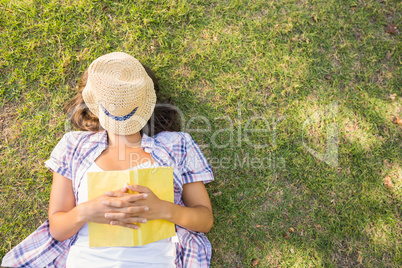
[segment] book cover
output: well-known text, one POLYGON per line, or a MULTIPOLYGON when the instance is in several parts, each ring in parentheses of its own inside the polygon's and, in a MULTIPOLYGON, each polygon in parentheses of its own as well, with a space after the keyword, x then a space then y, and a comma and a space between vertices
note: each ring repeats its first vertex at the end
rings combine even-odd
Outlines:
MULTIPOLYGON (((173 178, 173 167, 159 167, 155 168, 139 169, 119 171, 88 172, 88 201, 103 194, 107 191, 111 191, 122 188, 126 183, 131 184, 136 184, 150 188, 161 200, 165 200, 170 202, 174 202, 173 178)), ((121 246, 125 247, 140 246, 171 237, 176 235, 174 223, 161 219, 138 224, 140 228, 136 230, 124 227, 105 224, 101 224, 89 222, 89 247, 114 247, 121 246)))

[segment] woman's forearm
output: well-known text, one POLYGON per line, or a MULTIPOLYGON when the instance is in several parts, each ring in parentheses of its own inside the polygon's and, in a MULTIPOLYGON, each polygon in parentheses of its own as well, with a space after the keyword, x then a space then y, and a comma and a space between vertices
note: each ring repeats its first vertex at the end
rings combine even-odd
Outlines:
POLYGON ((213 223, 213 215, 211 210, 205 206, 183 207, 179 205, 173 203, 167 202, 165 204, 166 206, 165 211, 166 211, 164 219, 174 223, 190 230, 206 233, 209 232, 212 227, 213 223))
POLYGON ((49 217, 49 227, 50 233, 54 239, 59 241, 63 241, 71 237, 77 233, 87 221, 85 219, 82 212, 82 206, 78 205, 71 210, 67 212, 57 212, 53 214, 49 217))

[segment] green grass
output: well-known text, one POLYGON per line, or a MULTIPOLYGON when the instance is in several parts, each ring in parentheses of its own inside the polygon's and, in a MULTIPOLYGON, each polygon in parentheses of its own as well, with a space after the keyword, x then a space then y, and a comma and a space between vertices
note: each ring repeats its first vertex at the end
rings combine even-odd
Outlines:
POLYGON ((163 94, 172 98, 185 116, 185 129, 195 138, 214 167, 215 181, 207 186, 214 208, 215 224, 208 236, 213 246, 212 267, 251 267, 251 259, 258 259, 261 267, 397 267, 402 265, 401 243, 402 239, 401 203, 402 193, 402 126, 392 123, 392 116, 402 117, 401 65, 401 1, 179 1, 26 1, 0 0, 0 115, 1 140, 0 149, 0 257, 32 232, 46 217, 52 176, 43 164, 65 131, 62 105, 74 95, 74 88, 81 73, 98 56, 114 51, 126 51, 154 69, 160 78, 163 94), (307 151, 303 143, 323 154, 331 125, 336 127, 338 135, 338 166, 330 166, 307 151), (210 123, 210 132, 197 132, 190 129, 206 129, 207 125, 200 119, 189 124, 189 118, 203 115, 210 123), (265 129, 265 133, 250 133, 248 142, 243 133, 247 129, 265 129), (386 189, 381 181, 389 174, 394 188, 386 189), (397 34, 387 33, 385 29, 390 23, 398 26, 397 34), (337 110, 324 111, 333 103, 337 104, 337 110), (265 148, 255 148, 249 144, 266 144, 265 148), (254 120, 246 122, 255 115, 267 120, 254 120), (258 164, 264 159, 264 167, 258 164))

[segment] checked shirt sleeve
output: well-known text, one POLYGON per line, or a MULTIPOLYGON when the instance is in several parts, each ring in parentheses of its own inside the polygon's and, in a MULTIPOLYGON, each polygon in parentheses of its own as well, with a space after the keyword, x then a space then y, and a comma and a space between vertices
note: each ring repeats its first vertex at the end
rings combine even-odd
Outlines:
POLYGON ((47 220, 33 233, 16 246, 3 257, 1 265, 3 267, 43 267, 64 268, 71 243, 75 241, 75 236, 64 241, 60 242, 51 237, 49 230, 49 221, 47 220))
POLYGON ((52 152, 49 160, 45 161, 45 166, 52 171, 60 174, 70 179, 72 178, 72 171, 71 167, 72 153, 74 152, 74 148, 71 143, 72 136, 68 133, 66 133, 56 146, 52 152))
POLYGON ((183 155, 182 166, 182 173, 183 183, 189 183, 201 181, 205 183, 210 182, 214 180, 212 169, 207 160, 201 151, 198 145, 194 139, 187 133, 183 133, 185 140, 185 145, 180 147, 183 155))

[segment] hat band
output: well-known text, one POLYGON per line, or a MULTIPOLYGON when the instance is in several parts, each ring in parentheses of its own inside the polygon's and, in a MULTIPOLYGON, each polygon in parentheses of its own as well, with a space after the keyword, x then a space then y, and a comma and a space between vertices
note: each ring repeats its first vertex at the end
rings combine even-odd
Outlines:
POLYGON ((117 121, 124 121, 128 119, 134 115, 138 108, 137 106, 133 111, 126 115, 122 116, 115 116, 111 114, 104 108, 100 102, 99 101, 99 105, 104 113, 109 117, 117 121))

